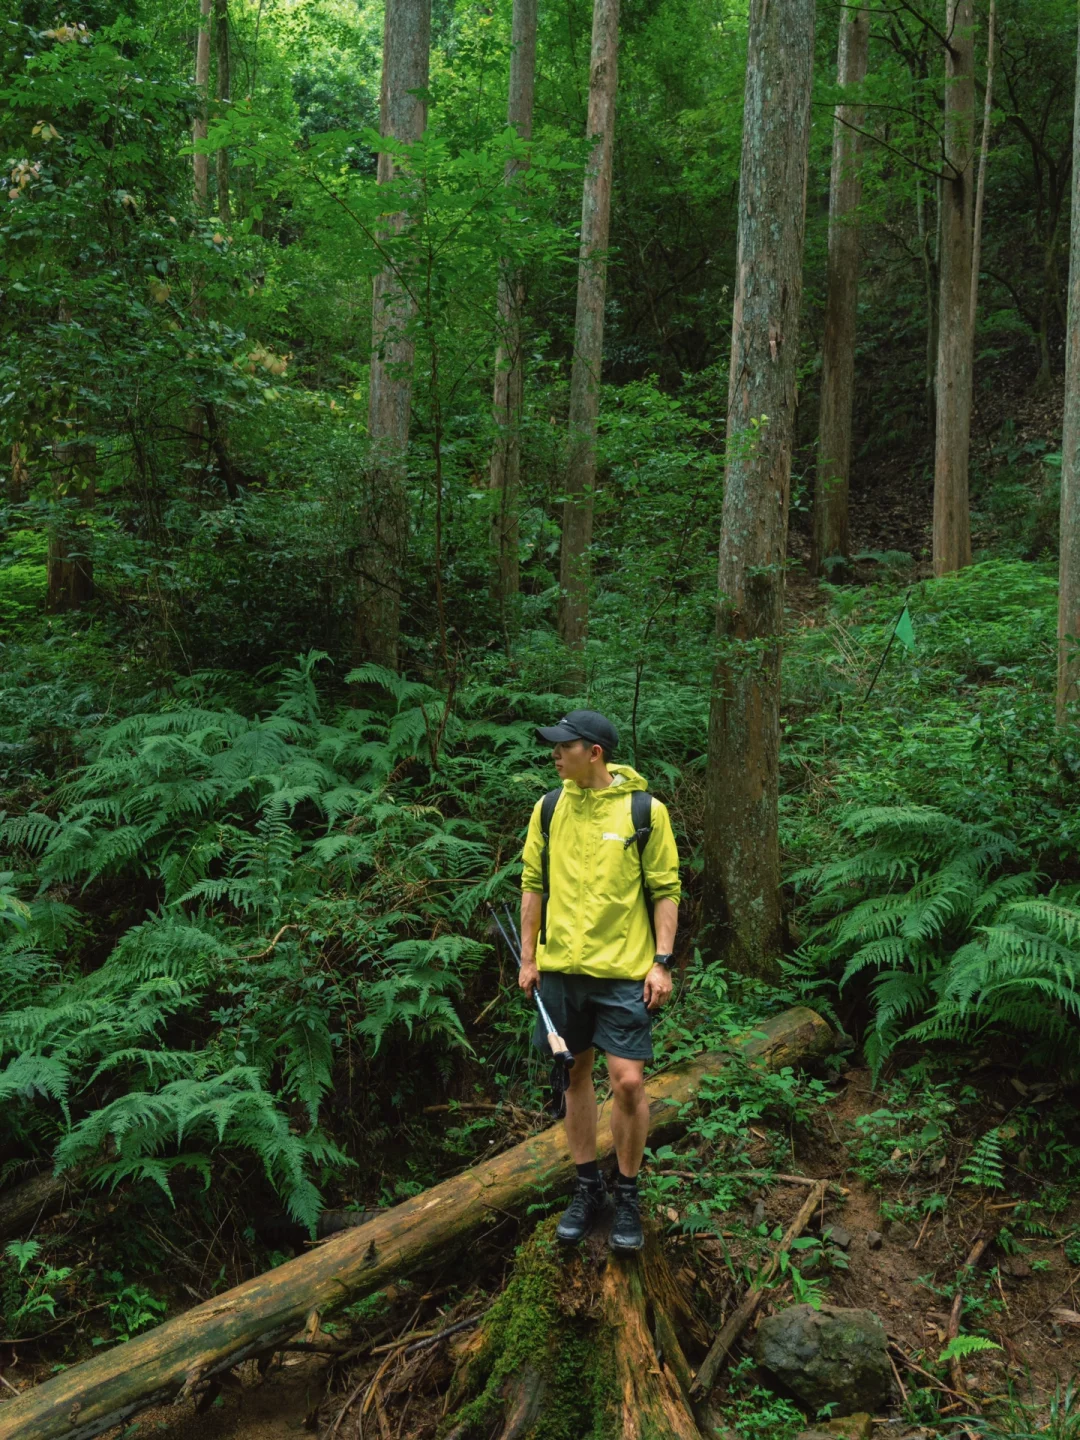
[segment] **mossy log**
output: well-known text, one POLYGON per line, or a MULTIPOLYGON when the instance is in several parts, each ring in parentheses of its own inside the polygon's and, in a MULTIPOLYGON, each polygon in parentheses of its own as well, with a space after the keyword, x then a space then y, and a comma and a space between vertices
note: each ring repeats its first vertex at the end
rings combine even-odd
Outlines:
POLYGON ((702 1440, 687 1395, 691 1371, 683 1350, 684 1337, 701 1344, 702 1329, 683 1301, 654 1229, 648 1231, 645 1251, 633 1257, 609 1255, 602 1231, 580 1252, 566 1253, 554 1239, 555 1220, 547 1220, 519 1250, 510 1281, 493 1307, 453 1382, 447 1440, 623 1440, 702 1440))
POLYGON ((62 1206, 70 1187, 71 1177, 47 1174, 34 1177, 0 1192, 0 1241, 24 1234, 42 1220, 56 1213, 62 1206))
MULTIPOLYGON (((177 1395, 189 1396, 211 1376, 296 1334, 315 1310, 321 1314, 380 1289, 392 1279, 421 1269, 433 1259, 462 1251, 485 1229, 546 1193, 564 1187, 574 1170, 560 1124, 386 1211, 360 1228, 347 1230, 297 1258, 208 1301, 127 1342, 68 1369, 23 1395, 0 1403, 0 1440, 86 1440, 148 1406, 177 1395)), ((801 1006, 772 1018, 740 1045, 742 1056, 775 1069, 829 1053, 834 1043, 830 1027, 814 1012, 801 1006)), ((650 1080, 650 1142, 655 1145, 684 1127, 683 1106, 693 1098, 703 1080, 724 1068, 726 1053, 705 1053, 650 1080)), ((597 1142, 602 1158, 613 1154, 609 1108, 604 1107, 597 1142)))

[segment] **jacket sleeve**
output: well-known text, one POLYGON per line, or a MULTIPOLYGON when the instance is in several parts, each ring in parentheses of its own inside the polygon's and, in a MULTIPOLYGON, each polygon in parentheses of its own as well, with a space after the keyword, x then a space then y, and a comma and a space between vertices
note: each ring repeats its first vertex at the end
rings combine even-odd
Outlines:
POLYGON ((679 856, 668 811, 665 805, 654 798, 652 805, 651 820, 652 832, 642 857, 647 887, 653 900, 669 899, 678 904, 681 898, 681 883, 679 873, 679 856))
POLYGON ((541 861, 543 845, 540 821, 540 816, 542 801, 537 801, 531 814, 522 856, 523 867, 521 881, 522 891, 539 893, 543 892, 541 861))

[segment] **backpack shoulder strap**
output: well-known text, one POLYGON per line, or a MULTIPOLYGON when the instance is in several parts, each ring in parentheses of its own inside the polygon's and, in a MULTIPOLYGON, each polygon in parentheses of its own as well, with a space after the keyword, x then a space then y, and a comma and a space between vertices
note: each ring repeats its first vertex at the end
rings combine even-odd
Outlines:
POLYGON ((538 939, 540 945, 546 945, 546 922, 547 908, 550 890, 549 863, 550 830, 553 815, 562 793, 562 788, 558 787, 547 792, 542 798, 540 814, 540 825, 543 842, 541 856, 542 890, 540 927, 538 939))
POLYGON ((634 836, 641 857, 651 835, 652 795, 646 791, 634 791, 631 795, 631 818, 634 830, 634 836))
POLYGON ((557 804, 562 794, 562 788, 558 787, 548 792, 542 797, 540 818, 541 832, 545 842, 545 849, 550 837, 550 829, 552 817, 557 804))
POLYGON ((652 833, 651 817, 653 796, 647 791, 634 791, 631 795, 631 821, 635 831, 628 843, 636 842, 640 862, 643 893, 650 924, 655 937, 655 927, 653 919, 653 901, 649 890, 644 867, 644 851, 652 833))

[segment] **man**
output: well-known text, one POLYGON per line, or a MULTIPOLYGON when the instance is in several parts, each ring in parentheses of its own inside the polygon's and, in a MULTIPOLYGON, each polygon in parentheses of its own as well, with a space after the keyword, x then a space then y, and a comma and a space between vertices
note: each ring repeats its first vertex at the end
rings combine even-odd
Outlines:
MULTIPOLYGON (((652 1058, 651 1027, 655 1014, 669 998, 680 889, 677 849, 666 807, 652 798, 649 835, 642 851, 636 842, 632 795, 648 785, 631 767, 609 763, 619 741, 615 726, 597 711, 579 710, 536 732, 539 740, 548 744, 563 787, 550 819, 547 853, 548 892, 545 904, 542 800, 533 809, 523 853, 520 986, 528 995, 536 985, 558 1031, 575 1057, 566 1097, 566 1135, 578 1175, 575 1193, 555 1232, 563 1243, 576 1243, 586 1234, 608 1199, 596 1158, 597 1107, 592 1075, 595 1046, 605 1053, 612 1094, 611 1125, 616 1147, 615 1210, 609 1243, 616 1251, 635 1251, 644 1244, 636 1183, 648 1130, 648 1103, 644 1087, 644 1065, 652 1058)), ((536 1044, 547 1048, 538 1023, 536 1044)))

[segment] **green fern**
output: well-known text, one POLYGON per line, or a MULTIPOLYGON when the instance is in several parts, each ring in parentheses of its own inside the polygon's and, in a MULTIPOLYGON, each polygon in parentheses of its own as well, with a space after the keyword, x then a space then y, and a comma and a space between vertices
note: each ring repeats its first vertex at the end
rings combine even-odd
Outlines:
POLYGON ((1070 893, 1039 895, 1035 873, 1007 869, 1019 859, 1015 842, 987 827, 964 823, 928 807, 878 807, 857 810, 844 819, 844 831, 861 846, 842 859, 801 871, 793 881, 809 893, 807 910, 818 922, 790 971, 794 979, 835 975, 840 989, 867 979, 874 1018, 864 1038, 864 1051, 875 1075, 900 1040, 975 1041, 991 1033, 1020 1035, 1036 1043, 1035 1055, 1080 1064, 1080 913, 1070 893))
POLYGON ((989 1131, 976 1142, 969 1157, 962 1166, 962 1183, 979 1186, 988 1189, 1000 1190, 1004 1188, 1004 1168, 1003 1141, 999 1131, 995 1128, 989 1131))

